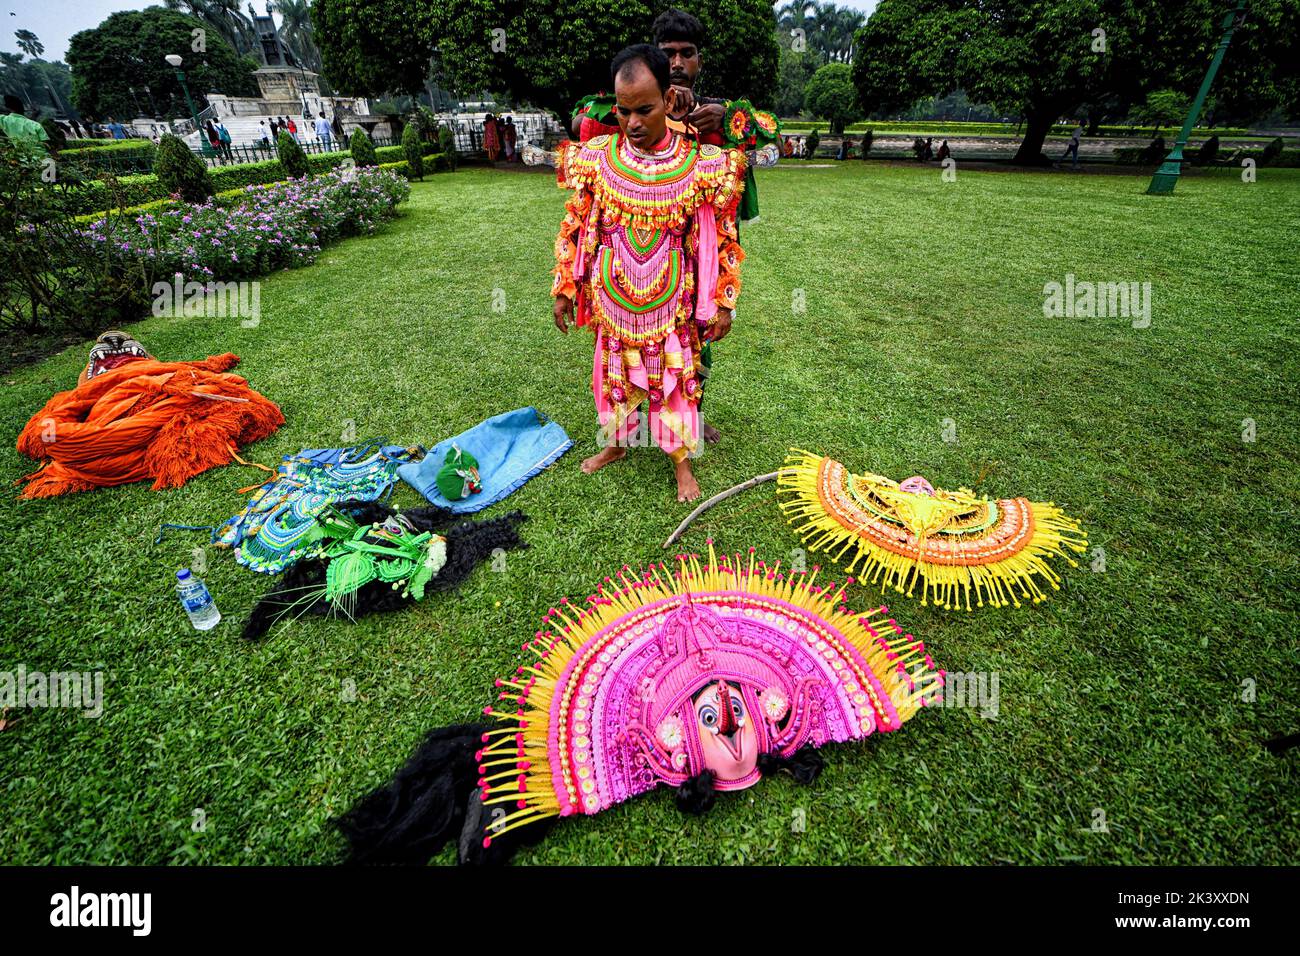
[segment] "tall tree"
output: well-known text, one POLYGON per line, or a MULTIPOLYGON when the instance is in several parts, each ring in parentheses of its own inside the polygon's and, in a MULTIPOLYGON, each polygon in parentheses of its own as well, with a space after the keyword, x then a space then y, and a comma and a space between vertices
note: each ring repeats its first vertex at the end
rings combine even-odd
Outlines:
POLYGON ((326 76, 337 90, 374 96, 387 91, 416 92, 422 88, 434 55, 452 86, 462 90, 492 90, 566 114, 575 100, 584 94, 610 88, 608 65, 614 54, 628 43, 647 41, 654 16, 671 6, 679 6, 700 18, 707 32, 700 92, 723 96, 746 96, 762 105, 775 97, 778 54, 771 0, 583 0, 316 0, 311 9, 326 76))
POLYGON ((44 51, 44 46, 36 35, 31 30, 21 29, 15 32, 18 48, 33 59, 41 56, 44 51))
POLYGON ((237 53, 256 57, 256 39, 251 17, 242 13, 239 0, 163 0, 168 9, 189 15, 215 30, 219 36, 232 46, 237 53))
POLYGON ((805 108, 816 117, 827 119, 830 125, 830 135, 842 135, 846 125, 858 119, 861 115, 849 65, 842 63, 828 63, 817 70, 805 89, 805 108))
MULTIPOLYGON (((1154 87, 1167 87, 1188 95, 1198 86, 1220 35, 1219 27, 1230 0, 1180 0, 1176 3, 1135 3, 1130 0, 883 0, 858 34, 852 74, 863 106, 869 113, 906 107, 920 98, 963 88, 974 100, 1025 116, 1026 132, 1014 162, 1037 164, 1047 133, 1058 118, 1074 114, 1084 103, 1112 102, 1120 111, 1143 101, 1154 87)), ((1219 81, 1229 100, 1265 112, 1280 105, 1292 108, 1298 91, 1291 57, 1284 52, 1297 44, 1300 0, 1252 0, 1250 15, 1228 52, 1219 81)))
POLYGON ((788 47, 781 47, 779 64, 778 91, 774 106, 779 116, 792 117, 799 115, 804 110, 805 88, 817 69, 817 62, 814 54, 807 52, 796 52, 788 47))
POLYGON ((273 9, 281 16, 280 34, 296 58, 307 68, 317 72, 321 71, 321 58, 314 36, 310 0, 274 0, 273 9))
POLYGON ((17 96, 25 102, 29 109, 32 104, 31 97, 27 87, 23 66, 23 57, 21 53, 0 52, 0 63, 3 67, 3 84, 4 92, 17 96))
POLYGON ((783 48, 790 48, 795 38, 794 31, 802 31, 798 36, 806 46, 803 51, 816 56, 818 66, 830 62, 850 62, 855 34, 864 22, 864 15, 859 11, 818 0, 791 0, 776 8, 778 39, 783 48))
POLYGON ((67 60, 72 72, 72 97, 78 108, 93 118, 130 115, 138 109, 130 88, 151 87, 155 101, 169 117, 189 116, 184 94, 172 68, 162 59, 169 53, 181 54, 190 91, 202 109, 205 92, 217 91, 234 96, 257 96, 257 86, 252 76, 256 63, 238 55, 229 43, 217 36, 207 35, 204 52, 192 52, 192 30, 203 27, 203 21, 157 6, 138 11, 124 11, 112 14, 97 27, 75 34, 70 41, 67 60))

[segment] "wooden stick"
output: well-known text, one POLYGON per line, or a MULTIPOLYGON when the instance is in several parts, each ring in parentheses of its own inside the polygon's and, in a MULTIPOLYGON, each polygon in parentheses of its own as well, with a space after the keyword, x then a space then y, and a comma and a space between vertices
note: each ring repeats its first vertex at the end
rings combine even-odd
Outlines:
POLYGON ((681 537, 691 523, 704 512, 722 501, 744 491, 763 483, 776 479, 780 472, 772 472, 749 479, 711 497, 694 509, 690 515, 684 520, 664 543, 662 547, 666 549, 681 537))
POLYGON ((193 391, 189 393, 194 397, 196 397, 210 400, 240 403, 248 403, 252 400, 246 398, 222 395, 221 394, 193 391))

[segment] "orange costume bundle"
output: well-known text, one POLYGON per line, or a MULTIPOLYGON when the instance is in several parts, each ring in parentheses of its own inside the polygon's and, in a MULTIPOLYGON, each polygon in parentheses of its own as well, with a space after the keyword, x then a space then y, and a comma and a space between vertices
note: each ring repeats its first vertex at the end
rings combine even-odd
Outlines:
POLYGON ((238 458, 237 448, 272 434, 285 420, 279 407, 251 388, 243 378, 226 371, 238 363, 238 356, 228 353, 195 362, 164 362, 142 357, 94 376, 73 390, 57 393, 28 423, 17 440, 18 451, 46 463, 31 478, 22 494, 25 499, 52 496, 153 478, 155 490, 180 486, 196 474, 238 458))

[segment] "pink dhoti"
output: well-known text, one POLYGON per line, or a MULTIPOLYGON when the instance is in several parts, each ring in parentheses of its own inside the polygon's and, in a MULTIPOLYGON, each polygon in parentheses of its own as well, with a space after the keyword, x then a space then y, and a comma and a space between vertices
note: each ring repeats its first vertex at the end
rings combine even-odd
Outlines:
POLYGON ((653 343, 642 348, 627 347, 598 326, 594 353, 592 386, 604 445, 619 447, 634 447, 648 444, 650 439, 677 463, 699 448, 700 423, 697 402, 698 382, 694 375, 694 357, 688 344, 683 343, 676 332, 670 332, 661 344, 653 343), (640 406, 648 403, 648 437, 641 429, 640 406))

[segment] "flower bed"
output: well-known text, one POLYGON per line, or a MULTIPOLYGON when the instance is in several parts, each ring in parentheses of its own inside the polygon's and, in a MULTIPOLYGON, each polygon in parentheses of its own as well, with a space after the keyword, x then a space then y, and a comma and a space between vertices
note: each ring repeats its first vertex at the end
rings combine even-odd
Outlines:
POLYGON ((129 264, 143 264, 152 276, 182 275, 186 280, 237 280, 259 276, 280 268, 291 268, 313 263, 323 245, 344 237, 373 232, 378 223, 395 215, 396 206, 409 196, 409 183, 397 173, 375 169, 341 169, 315 177, 247 187, 239 199, 221 204, 184 205, 130 217, 111 215, 93 221, 83 234, 113 257, 129 264))

